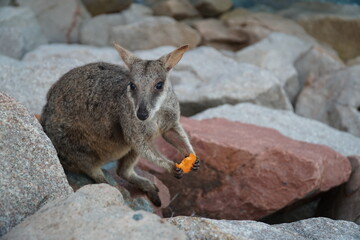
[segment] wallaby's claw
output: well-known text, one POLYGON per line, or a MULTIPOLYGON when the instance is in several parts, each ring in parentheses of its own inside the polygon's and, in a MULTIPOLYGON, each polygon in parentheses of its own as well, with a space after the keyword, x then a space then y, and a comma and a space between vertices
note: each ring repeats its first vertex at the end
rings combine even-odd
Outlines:
POLYGON ((196 158, 196 160, 194 164, 193 163, 192 171, 197 171, 199 169, 200 165, 200 159, 198 158, 196 158))
POLYGON ((181 179, 183 176, 183 170, 180 168, 175 167, 174 169, 174 173, 176 174, 174 174, 177 179, 181 179))
MULTIPOLYGON (((146 192, 146 193, 148 197, 151 201, 156 207, 160 207, 161 205, 161 201, 159 197, 157 192, 153 191, 150 191, 146 192)), ((157 190, 158 192, 158 189, 157 190)))

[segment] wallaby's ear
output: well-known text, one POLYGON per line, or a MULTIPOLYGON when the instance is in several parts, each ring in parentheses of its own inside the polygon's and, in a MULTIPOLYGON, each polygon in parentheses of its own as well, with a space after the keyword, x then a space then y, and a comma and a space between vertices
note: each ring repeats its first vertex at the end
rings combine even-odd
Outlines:
POLYGON ((120 56, 124 62, 128 67, 130 70, 132 65, 138 57, 135 56, 130 52, 122 47, 118 44, 114 42, 113 44, 116 49, 118 52, 120 56))
POLYGON ((160 59, 164 64, 166 70, 168 71, 174 67, 181 59, 184 53, 188 50, 189 46, 187 45, 183 45, 185 46, 180 47, 168 54, 160 58, 160 59))

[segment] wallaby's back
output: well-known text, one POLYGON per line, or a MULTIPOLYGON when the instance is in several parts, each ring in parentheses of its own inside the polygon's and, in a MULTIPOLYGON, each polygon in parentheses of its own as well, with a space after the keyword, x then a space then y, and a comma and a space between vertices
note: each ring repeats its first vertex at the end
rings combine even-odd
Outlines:
POLYGON ((94 150, 98 148, 102 151, 99 142, 111 148, 114 143, 119 143, 123 142, 121 126, 118 123, 119 115, 124 103, 124 93, 128 84, 128 71, 123 67, 106 63, 101 62, 97 63, 93 63, 73 69, 64 75, 52 86, 47 95, 47 103, 44 108, 40 120, 45 132, 53 142, 56 148, 63 165, 73 170, 77 170, 74 164, 65 165, 68 159, 67 152, 80 151, 85 152, 92 151, 97 154, 94 150))

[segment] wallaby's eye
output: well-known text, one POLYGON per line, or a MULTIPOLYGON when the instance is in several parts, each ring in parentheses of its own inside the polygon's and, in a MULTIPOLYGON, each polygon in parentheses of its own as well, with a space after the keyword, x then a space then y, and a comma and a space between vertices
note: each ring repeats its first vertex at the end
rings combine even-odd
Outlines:
POLYGON ((132 91, 136 90, 136 85, 134 83, 130 82, 129 85, 131 90, 134 90, 132 91))
POLYGON ((159 90, 163 89, 164 82, 158 82, 155 86, 155 88, 159 90))

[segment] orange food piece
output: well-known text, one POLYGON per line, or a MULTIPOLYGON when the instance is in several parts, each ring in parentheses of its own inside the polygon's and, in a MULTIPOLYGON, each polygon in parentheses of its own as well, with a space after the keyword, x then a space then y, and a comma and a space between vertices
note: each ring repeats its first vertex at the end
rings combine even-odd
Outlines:
POLYGON ((184 173, 186 173, 190 172, 196 160, 196 156, 194 154, 190 153, 190 155, 182 160, 180 164, 176 164, 177 169, 178 168, 181 168, 182 169, 184 173))

